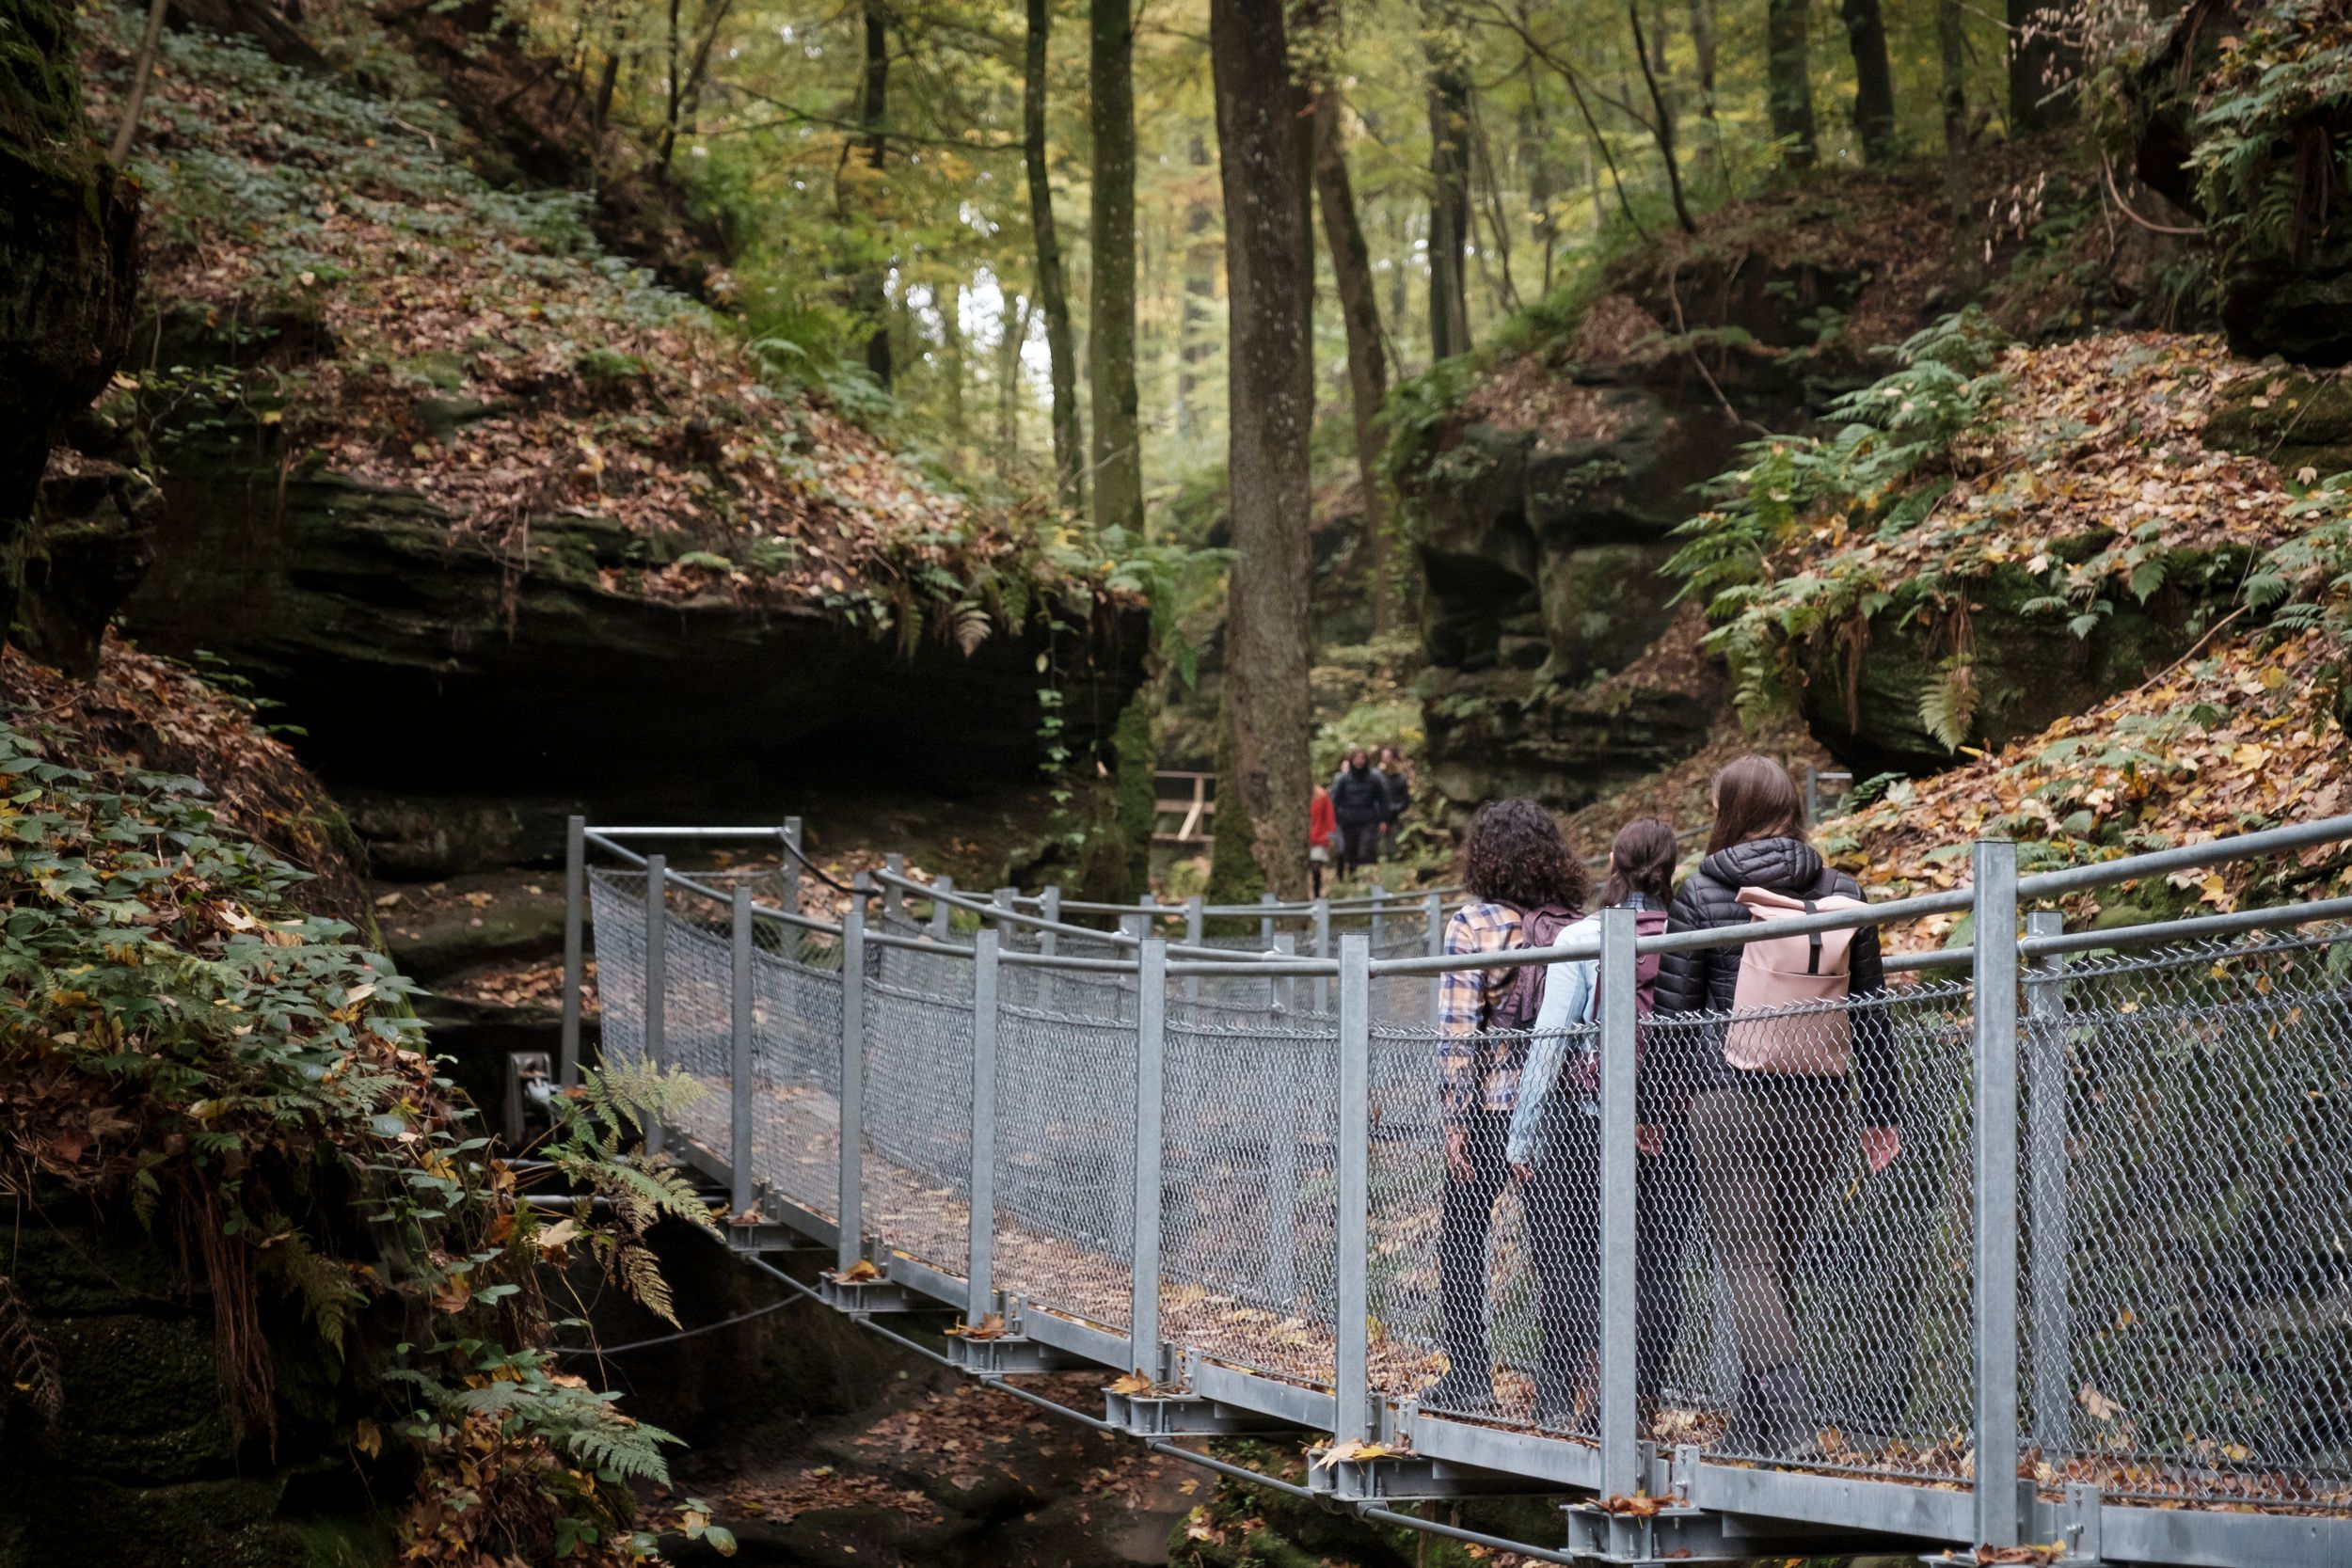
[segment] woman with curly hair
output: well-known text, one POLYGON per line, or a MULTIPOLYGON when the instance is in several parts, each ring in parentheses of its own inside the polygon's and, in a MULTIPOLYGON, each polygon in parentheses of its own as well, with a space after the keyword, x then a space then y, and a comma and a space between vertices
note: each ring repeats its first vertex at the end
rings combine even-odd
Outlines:
MULTIPOLYGON (((1442 1347, 1450 1364, 1445 1375, 1421 1397, 1426 1408, 1475 1413, 1492 1409, 1493 1392, 1486 1319, 1486 1258, 1492 1209, 1510 1180, 1504 1149, 1532 1028, 1541 1004, 1545 965, 1451 970, 1441 975, 1438 999, 1440 1099, 1445 1154, 1438 1260, 1442 1347)), ((1533 800, 1488 801, 1472 816, 1464 846, 1463 876, 1470 900, 1445 927, 1444 953, 1457 957, 1551 944, 1560 929, 1580 918, 1589 881, 1549 813, 1533 800)))

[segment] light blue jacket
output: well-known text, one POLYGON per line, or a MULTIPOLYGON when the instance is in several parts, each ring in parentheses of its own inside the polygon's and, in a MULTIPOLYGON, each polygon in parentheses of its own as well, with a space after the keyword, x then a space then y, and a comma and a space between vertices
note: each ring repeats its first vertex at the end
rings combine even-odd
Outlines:
MULTIPOLYGON (((1547 1153, 1564 1117, 1597 1114, 1568 1102, 1560 1081, 1571 1053, 1580 1054, 1589 1048, 1590 1036, 1568 1033, 1593 1022, 1597 988, 1597 959, 1557 960, 1547 967, 1545 990, 1507 1137, 1506 1159, 1515 1165, 1535 1165, 1547 1153)), ((1555 938, 1554 947, 1598 940, 1598 916, 1589 916, 1562 928, 1555 938)))

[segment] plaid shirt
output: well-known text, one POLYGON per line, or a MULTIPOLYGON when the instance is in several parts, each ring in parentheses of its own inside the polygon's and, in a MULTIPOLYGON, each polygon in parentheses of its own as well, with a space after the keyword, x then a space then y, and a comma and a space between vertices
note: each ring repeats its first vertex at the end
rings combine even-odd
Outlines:
MULTIPOLYGON (((1492 1007, 1508 983, 1511 970, 1503 969, 1446 971, 1440 977, 1438 1003, 1440 1095, 1445 1120, 1457 1123, 1474 1110, 1509 1114, 1516 1104, 1526 1048, 1524 1039, 1495 1040, 1483 1034, 1492 1007)), ((1516 911, 1497 903, 1475 903, 1454 912, 1446 927, 1443 951, 1449 956, 1503 951, 1522 945, 1520 920, 1516 911)))

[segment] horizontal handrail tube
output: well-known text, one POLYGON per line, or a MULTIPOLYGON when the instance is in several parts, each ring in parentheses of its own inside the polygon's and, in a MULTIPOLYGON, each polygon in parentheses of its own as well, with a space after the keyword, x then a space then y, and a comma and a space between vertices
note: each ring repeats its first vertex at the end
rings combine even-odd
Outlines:
MULTIPOLYGON (((765 918, 822 934, 840 935, 840 924, 755 902, 751 909, 755 918, 765 918)), ((694 875, 665 869, 664 880, 667 885, 694 893, 723 905, 731 905, 732 893, 716 889, 695 879, 694 875)))
POLYGON ((1883 967, 1885 973, 1915 973, 1932 969, 1967 966, 1974 963, 1975 948, 1971 946, 1928 950, 1916 953, 1887 955, 1883 958, 1883 967))
POLYGON ((776 825, 762 826, 704 826, 700 827, 655 826, 590 827, 585 831, 592 835, 608 838, 612 836, 669 840, 746 840, 782 837, 784 829, 776 825))
MULTIPOLYGON (((952 892, 943 892, 918 879, 885 871, 872 874, 879 879, 987 919, 1004 921, 1034 928, 1111 943, 1132 950, 1143 940, 1128 932, 1103 930, 1017 913, 998 904, 952 892)), ((1231 950, 1171 942, 1168 951, 1171 957, 1230 958, 1231 950)), ((1278 958, 1287 964, 1300 961, 1291 956, 1267 952, 1269 961, 1278 958)), ((1138 908, 1100 906, 1106 909, 1123 909, 1130 913, 1145 912, 1138 908)), ((1125 966, 1132 971, 1136 965, 1130 959, 1125 966)))
POLYGON ((950 956, 970 959, 976 957, 976 949, 970 946, 944 942, 930 937, 911 937, 878 930, 868 927, 864 939, 868 945, 950 956))
POLYGON ((589 829, 583 831, 583 842, 615 855, 641 868, 647 864, 647 857, 606 837, 598 830, 589 829))
POLYGON ((2019 944, 2023 955, 2031 958, 2247 932, 2336 918, 2352 918, 2352 896, 2301 904, 2276 906, 2182 920, 2160 921, 2024 940, 2019 944))
POLYGON ((1057 970, 1133 974, 1139 973, 1139 962, 1134 958, 1088 958, 1000 949, 999 962, 1006 965, 1057 970))
POLYGON ((2117 881, 2206 866, 2260 854, 2304 847, 2352 837, 2352 814, 2162 849, 2122 859, 2021 877, 2017 887, 2020 898, 2047 898, 2117 881))
POLYGON ((1340 973, 1337 960, 1296 957, 1270 952, 1259 958, 1221 954, 1217 958, 1173 960, 1167 965, 1170 977, 1255 977, 1278 975, 1283 979, 1334 977, 1340 973))

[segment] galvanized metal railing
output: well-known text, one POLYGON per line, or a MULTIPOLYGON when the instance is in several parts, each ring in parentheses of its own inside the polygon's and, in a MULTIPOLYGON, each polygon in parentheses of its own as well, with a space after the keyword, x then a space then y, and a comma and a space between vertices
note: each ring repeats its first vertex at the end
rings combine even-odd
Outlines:
MULTIPOLYGON (((1670 1495, 1670 1520, 1754 1516, 1907 1542, 2001 1547, 2064 1537, 2089 1560, 2312 1564, 2352 1561, 2352 958, 2344 898, 2122 929, 2071 931, 2034 901, 2352 838, 2348 817, 2023 878, 2010 844, 1977 844, 1970 887, 1772 926, 1772 936, 1970 914, 1972 944, 1889 962, 1916 975, 1881 996, 1772 1015, 1635 1017, 1639 957, 1740 946, 1750 931, 1637 936, 1629 911, 1603 911, 1597 940, 1534 954, 1442 955, 1443 906, 1421 899, 1402 953, 1375 951, 1375 903, 1232 948, 1201 934, 1204 908, 1122 911, 1122 931, 1073 925, 1054 898, 975 897, 891 870, 859 878, 837 924, 801 913, 789 852, 772 868, 681 875, 640 845, 782 839, 787 830, 572 830, 564 1071, 577 1071, 582 916, 593 909, 605 1057, 680 1068, 713 1090, 665 1130, 674 1152, 727 1182, 734 1203, 832 1243, 842 1272, 868 1259, 891 1281, 1033 1343, 1215 1402, 1393 1449, 1442 1469, 1609 1497, 1670 1495), (1597 1016, 1549 1042, 1592 1066, 1567 1162, 1498 1187, 1474 1225, 1447 1177, 1434 988, 1446 972, 1577 960, 1597 964, 1597 1016), (1852 1148, 1861 1082, 1793 1079, 1773 1093, 1774 1161, 1813 1173, 1779 1219, 1778 1307, 1746 1287, 1739 1204, 1708 1090, 1661 1118, 1682 1064, 1721 1053, 1728 1029, 1764 1027, 1869 1045, 1901 1086, 1901 1157, 1873 1177, 1852 1148), (1737 1423, 1745 1343, 1790 1334, 1806 1373, 1801 1450, 1766 1445, 1737 1423), (1463 1280, 1476 1281, 1480 1356, 1464 1379, 1463 1280)), ((1598 1509, 1578 1527, 1594 1552, 1668 1554, 1647 1516, 1598 1509)), ((1333 1466, 1327 1485, 1358 1501, 1387 1495, 1376 1467, 1333 1466)))

